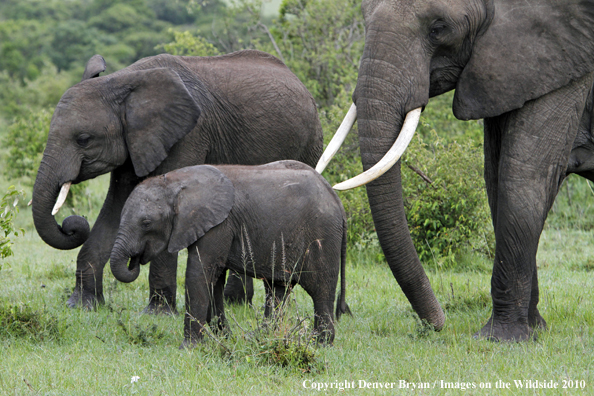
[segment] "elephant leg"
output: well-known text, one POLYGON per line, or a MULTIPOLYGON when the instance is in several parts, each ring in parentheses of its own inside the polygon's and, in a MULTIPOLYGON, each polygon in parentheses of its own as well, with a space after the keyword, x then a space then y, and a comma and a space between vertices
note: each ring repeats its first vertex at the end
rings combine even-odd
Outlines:
POLYGON ((493 227, 496 231, 497 211, 498 182, 499 176, 499 167, 501 152, 501 145, 502 137, 504 132, 503 128, 504 124, 493 118, 486 118, 484 122, 484 176, 489 206, 491 211, 493 227))
POLYGON ((143 313, 154 314, 177 314, 176 305, 177 275, 177 263, 178 253, 170 253, 165 251, 152 261, 150 265, 149 282, 150 293, 148 306, 143 311, 143 313))
POLYGON ((327 299, 318 297, 314 299, 314 328, 316 332, 317 342, 322 344, 331 345, 333 342, 335 335, 333 308, 333 298, 327 299))
POLYGON ((225 287, 226 271, 223 271, 217 280, 213 289, 213 293, 210 298, 211 302, 209 306, 206 322, 210 325, 213 318, 217 318, 216 328, 211 325, 215 332, 230 335, 230 330, 224 312, 224 306, 223 291, 225 287))
POLYGON ((536 265, 533 273, 530 302, 528 313, 528 323, 531 329, 536 330, 547 330, 547 323, 538 310, 537 306, 539 302, 539 292, 537 270, 536 265))
POLYGON ((129 166, 125 165, 111 173, 110 186, 102 208, 87 240, 83 245, 77 258, 76 281, 74 291, 66 303, 70 308, 81 306, 86 309, 93 309, 99 304, 104 303, 103 288, 103 273, 104 267, 109 258, 117 234, 122 209, 127 198, 139 181, 129 166))
MULTIPOLYGON (((501 145, 505 123, 498 122, 498 119, 489 118, 484 120, 485 137, 484 138, 484 152, 485 162, 484 175, 488 200, 492 216, 493 228, 496 232, 497 226, 497 208, 498 186, 499 167, 501 152, 501 145)), ((539 295, 537 271, 535 267, 532 283, 530 303, 528 313, 528 320, 529 326, 533 329, 546 329, 547 327, 545 319, 540 314, 537 307, 539 300, 539 295)))
POLYGON ((253 279, 245 274, 240 274, 234 271, 229 271, 229 275, 227 281, 224 291, 224 297, 227 302, 240 304, 244 303, 251 304, 254 293, 253 279))
POLYGON ((189 251, 186 272, 185 304, 184 325, 184 340, 179 349, 192 346, 204 338, 204 326, 207 324, 211 291, 209 287, 211 283, 210 274, 207 274, 202 261, 197 253, 189 251))
POLYGON ((491 287, 493 303, 493 312, 489 322, 475 335, 497 340, 521 341, 530 338, 533 332, 529 323, 542 323, 537 309, 538 297, 538 286, 536 276, 536 254, 539 240, 547 215, 566 173, 568 160, 588 91, 594 75, 590 75, 536 100, 526 103, 522 108, 489 120, 489 124, 499 123, 498 128, 504 131, 502 135, 496 186, 496 200, 490 199, 495 228, 496 247, 491 287))
POLYGON ((290 288, 284 284, 280 284, 277 282, 272 282, 264 281, 266 296, 264 318, 270 318, 274 312, 277 312, 279 308, 284 305, 290 293, 290 288))
POLYGON ((195 243, 188 248, 188 258, 186 272, 184 327, 184 340, 179 349, 192 346, 203 339, 206 325, 217 312, 223 326, 225 322, 223 299, 223 291, 225 276, 225 265, 233 236, 215 232, 211 230, 195 243))

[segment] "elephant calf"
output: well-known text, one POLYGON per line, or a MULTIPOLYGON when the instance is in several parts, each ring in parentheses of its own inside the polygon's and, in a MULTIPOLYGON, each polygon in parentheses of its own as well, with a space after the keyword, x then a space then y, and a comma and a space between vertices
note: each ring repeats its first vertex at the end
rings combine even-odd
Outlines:
MULTIPOLYGON (((227 269, 265 280, 267 295, 275 295, 277 303, 282 299, 287 288, 296 284, 300 284, 313 299, 315 316, 314 327, 321 343, 332 343, 335 336, 333 306, 339 271, 341 275, 341 289, 336 310, 336 318, 349 310, 345 302, 346 218, 342 204, 335 192, 320 174, 305 164, 288 160, 257 166, 225 165, 201 165, 184 168, 145 180, 134 189, 124 206, 118 233, 111 255, 111 269, 117 280, 130 282, 136 279, 140 270, 138 263, 145 264, 165 250, 173 253, 188 247, 186 278, 186 309, 182 347, 190 345, 203 338, 203 327, 214 315, 219 317, 219 328, 225 324, 223 305, 224 276, 227 269)), ((269 303, 265 314, 270 314, 269 303)))

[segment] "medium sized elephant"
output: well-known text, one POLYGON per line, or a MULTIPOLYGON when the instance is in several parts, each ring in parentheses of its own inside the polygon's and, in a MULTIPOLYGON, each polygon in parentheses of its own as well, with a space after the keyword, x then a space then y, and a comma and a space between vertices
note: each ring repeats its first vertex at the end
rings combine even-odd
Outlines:
MULTIPOLYGON (((224 328, 223 290, 226 268, 265 280, 267 295, 274 295, 277 305, 295 284, 300 284, 313 299, 315 316, 314 325, 319 342, 332 344, 335 335, 333 307, 339 271, 341 276, 341 289, 336 308, 336 318, 349 311, 345 298, 346 217, 341 201, 323 177, 304 163, 287 160, 256 166, 224 165, 213 166, 205 165, 187 167, 145 180, 134 189, 124 206, 119 229, 110 259, 112 273, 121 282, 132 282, 138 277, 141 266, 165 251, 172 253, 188 248, 186 276, 186 306, 183 347, 192 345, 203 338, 203 327, 215 316, 219 317, 219 328, 224 328)), ((265 315, 269 315, 271 304, 267 303, 265 315)))

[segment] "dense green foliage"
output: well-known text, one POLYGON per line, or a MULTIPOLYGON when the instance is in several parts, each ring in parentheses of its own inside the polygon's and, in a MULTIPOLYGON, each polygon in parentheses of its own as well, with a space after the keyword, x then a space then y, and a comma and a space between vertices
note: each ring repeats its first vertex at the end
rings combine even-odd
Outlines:
POLYGON ((13 255, 11 236, 18 236, 24 234, 24 229, 17 229, 14 224, 15 217, 19 210, 18 205, 19 201, 24 199, 24 192, 16 190, 12 185, 0 200, 0 259, 3 259, 12 255, 13 255))
POLYGON ((425 140, 419 135, 411 144, 403 162, 403 179, 405 202, 410 229, 420 259, 427 263, 432 263, 438 258, 438 264, 447 267, 455 267, 460 254, 472 251, 485 255, 491 255, 494 250, 494 238, 482 175, 482 149, 470 140, 461 144, 454 142, 446 145, 442 139, 433 134, 432 138, 425 140))

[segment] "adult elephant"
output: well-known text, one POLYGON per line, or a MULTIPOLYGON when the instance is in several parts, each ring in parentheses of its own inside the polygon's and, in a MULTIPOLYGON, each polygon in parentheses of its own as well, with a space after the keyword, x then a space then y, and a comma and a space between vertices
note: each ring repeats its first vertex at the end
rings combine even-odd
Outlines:
MULTIPOLYGON (((362 161, 365 173, 335 187, 339 189, 351 188, 367 183, 367 191, 378 236, 390 267, 407 296, 421 317, 438 326, 443 322, 443 317, 425 276, 408 232, 402 200, 399 157, 412 137, 420 113, 430 97, 455 89, 453 112, 461 120, 485 118, 485 178, 496 236, 496 248, 491 286, 493 309, 491 319, 476 335, 499 340, 526 340, 537 327, 547 327, 537 308, 539 298, 536 259, 538 242, 547 215, 562 182, 568 172, 577 172, 591 178, 590 152, 575 140, 579 125, 586 125, 590 116, 584 110, 593 83, 594 57, 594 0, 449 0, 364 0, 362 8, 366 29, 365 45, 346 131, 357 116, 362 161)), ((321 172, 331 155, 325 153, 317 168, 321 172)), ((337 150, 334 142, 329 151, 337 150)))
MULTIPOLYGON (((102 290, 103 268, 109 258, 119 225, 121 209, 135 185, 148 176, 162 174, 182 167, 199 164, 236 164, 255 165, 282 159, 295 159, 314 166, 322 151, 322 131, 313 97, 295 75, 277 58, 262 52, 249 50, 216 57, 182 57, 163 54, 143 59, 113 74, 98 77, 105 69, 104 59, 97 55, 89 61, 82 81, 65 92, 56 108, 51 123, 47 144, 34 186, 32 203, 34 223, 37 231, 45 242, 58 249, 73 249, 83 244, 77 259, 76 286, 68 302, 69 307, 80 305, 90 308, 104 301, 102 290), (111 171, 110 186, 104 204, 92 230, 84 218, 77 216, 68 216, 60 227, 54 217, 66 196, 69 186, 111 171)), ((151 263, 149 278, 150 292, 148 312, 175 307, 177 255, 165 252, 151 263)))

